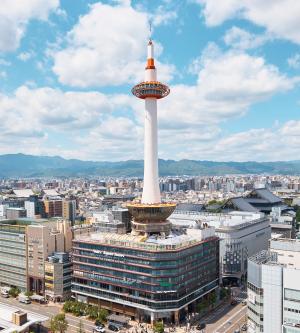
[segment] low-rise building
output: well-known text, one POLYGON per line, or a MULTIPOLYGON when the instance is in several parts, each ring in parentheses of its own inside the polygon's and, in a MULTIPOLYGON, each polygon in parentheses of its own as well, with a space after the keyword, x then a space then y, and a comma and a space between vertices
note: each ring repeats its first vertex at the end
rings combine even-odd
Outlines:
POLYGON ((231 282, 240 282, 241 279, 245 279, 247 272, 247 261, 248 257, 260 251, 268 248, 268 242, 271 237, 271 229, 269 223, 269 218, 262 213, 258 212, 247 212, 233 211, 229 213, 212 213, 192 211, 176 211, 170 216, 170 220, 175 227, 182 228, 189 228, 194 226, 198 223, 206 223, 210 226, 215 228, 216 234, 220 239, 220 267, 223 280, 224 283, 231 282))
POLYGON ((21 308, 0 303, 0 322, 1 332, 4 333, 27 332, 29 332, 31 328, 35 325, 40 326, 42 322, 46 322, 49 318, 43 315, 27 311, 21 308))

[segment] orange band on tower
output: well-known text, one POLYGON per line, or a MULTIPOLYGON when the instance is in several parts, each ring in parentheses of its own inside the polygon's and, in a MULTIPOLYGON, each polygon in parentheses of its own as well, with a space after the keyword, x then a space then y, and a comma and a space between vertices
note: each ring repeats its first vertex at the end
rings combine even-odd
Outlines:
POLYGON ((155 69, 154 60, 153 58, 149 58, 151 59, 147 59, 147 64, 146 69, 155 69))

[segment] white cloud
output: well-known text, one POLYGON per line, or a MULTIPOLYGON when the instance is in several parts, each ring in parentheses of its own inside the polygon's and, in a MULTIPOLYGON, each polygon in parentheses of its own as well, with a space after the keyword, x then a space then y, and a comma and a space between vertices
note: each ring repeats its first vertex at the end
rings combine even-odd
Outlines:
POLYGON ((7 152, 8 142, 10 151, 29 153, 44 153, 53 151, 53 143, 49 144, 48 139, 52 142, 56 135, 63 136, 64 145, 56 150, 55 154, 62 154, 66 157, 74 157, 96 159, 104 158, 109 159, 115 156, 125 157, 125 152, 131 152, 135 141, 142 145, 142 140, 137 141, 137 134, 140 125, 126 117, 131 115, 130 105, 135 103, 135 98, 120 94, 108 95, 97 92, 79 92, 71 91, 65 92, 47 87, 39 88, 31 88, 27 86, 20 86, 10 97, 0 93, 0 116, 2 120, 0 126, 0 152, 7 152), (69 141, 74 149, 65 149, 69 141))
POLYGON ((34 54, 33 52, 23 52, 18 55, 18 59, 19 59, 24 62, 25 62, 32 58, 34 54))
POLYGON ((12 63, 4 59, 2 59, 0 57, 0 65, 3 66, 10 66, 11 64, 12 63))
POLYGON ((261 35, 254 34, 235 26, 232 27, 232 28, 227 31, 224 37, 224 40, 225 44, 233 48, 243 50, 256 48, 263 45, 266 41, 270 40, 271 37, 265 34, 261 35))
MULTIPOLYGON (((299 154, 300 136, 300 121, 293 120, 286 123, 281 126, 270 128, 261 128, 253 129, 228 135, 219 132, 217 136, 212 136, 210 140, 191 141, 190 144, 185 143, 184 148, 176 154, 176 158, 181 158, 201 160, 230 161, 282 161, 295 160, 299 154)), ((175 158, 170 153, 166 152, 166 157, 171 158, 175 158)))
POLYGON ((158 6, 158 7, 155 13, 152 18, 153 25, 156 26, 162 25, 167 25, 178 17, 176 12, 172 10, 166 10, 165 6, 158 6))
POLYGON ((19 119, 21 125, 26 124, 27 128, 39 128, 43 129, 52 127, 56 130, 73 130, 93 127, 101 123, 102 119, 117 109, 128 105, 127 96, 119 95, 110 96, 97 92, 63 92, 57 89, 48 88, 48 87, 32 89, 26 86, 20 86, 14 93, 12 97, 0 95, 0 109, 6 121, 10 121, 12 124, 19 119))
MULTIPOLYGON (((112 6, 100 3, 91 5, 89 13, 81 17, 78 22, 68 34, 68 46, 62 50, 53 52, 54 62, 53 70, 58 77, 60 82, 68 85, 82 87, 95 86, 118 85, 126 83, 136 82, 142 79, 146 55, 146 41, 148 34, 148 17, 146 13, 134 9, 126 2, 118 5, 112 6)), ((173 66, 167 65, 163 65, 158 62, 161 80, 168 80, 172 77, 173 66)))
POLYGON ((88 159, 92 159, 96 156, 98 160, 113 160, 117 161, 122 160, 137 159, 141 159, 143 155, 142 153, 143 149, 143 126, 128 118, 116 116, 117 117, 109 117, 98 126, 92 129, 85 137, 79 138, 76 141, 82 146, 81 153, 88 159))
POLYGON ((298 53, 294 55, 289 58, 288 58, 287 62, 288 60, 288 65, 292 68, 296 69, 300 69, 300 53, 298 53))
MULTIPOLYGON (((143 157, 143 102, 127 95, 107 95, 97 92, 78 92, 72 91, 66 92, 50 88, 30 88, 26 86, 21 86, 10 96, 0 95, 0 116, 2 120, 0 127, 0 153, 19 152, 35 154, 50 154, 61 155, 68 158, 77 158, 93 160, 116 160, 139 159, 143 157), (64 138, 62 146, 52 143, 56 135, 64 138)), ((219 124, 221 120, 227 119, 238 114, 240 102, 234 107, 235 99, 223 99, 217 102, 199 94, 198 88, 193 86, 192 91, 186 86, 176 86, 171 90, 175 98, 163 105, 159 101, 159 156, 165 158, 178 159, 182 158, 224 160, 291 160, 298 153, 300 141, 300 121, 293 120, 281 125, 277 124, 274 128, 263 128, 227 135, 221 131, 219 124), (222 106, 222 112, 213 108, 215 105, 222 106), (185 95, 185 100, 180 98, 185 95)))
POLYGON ((220 51, 214 43, 204 51, 202 56, 195 60, 193 64, 192 69, 197 76, 197 84, 192 86, 186 85, 176 85, 171 87, 171 95, 160 102, 160 114, 162 123, 166 126, 174 126, 187 127, 196 124, 216 124, 233 117, 241 115, 247 111, 250 106, 263 100, 269 99, 272 95, 292 89, 300 79, 300 78, 289 78, 280 72, 277 67, 266 63, 262 57, 251 56, 243 52, 229 51, 224 53, 220 51))
POLYGON ((32 19, 47 20, 49 13, 58 9, 59 5, 59 0, 28 0, 24 1, 14 0, 2 0, 0 8, 0 52, 14 51, 18 48, 21 39, 25 33, 28 22, 32 19))
POLYGON ((202 12, 205 18, 206 24, 209 26, 216 26, 221 24, 225 21, 234 18, 242 18, 250 21, 259 26, 266 28, 267 32, 279 38, 283 38, 299 44, 300 42, 300 0, 226 0, 219 1, 213 0, 193 0, 200 4, 203 8, 202 12))

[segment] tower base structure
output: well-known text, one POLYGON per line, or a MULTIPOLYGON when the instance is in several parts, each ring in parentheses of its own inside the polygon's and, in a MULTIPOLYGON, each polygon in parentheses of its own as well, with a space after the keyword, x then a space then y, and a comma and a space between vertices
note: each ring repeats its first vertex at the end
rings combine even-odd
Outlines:
POLYGON ((130 213, 133 217, 132 225, 133 233, 137 234, 141 234, 150 235, 154 233, 163 234, 168 235, 171 230, 171 222, 166 219, 172 214, 176 207, 176 203, 165 203, 151 204, 135 203, 131 203, 126 205, 130 213))

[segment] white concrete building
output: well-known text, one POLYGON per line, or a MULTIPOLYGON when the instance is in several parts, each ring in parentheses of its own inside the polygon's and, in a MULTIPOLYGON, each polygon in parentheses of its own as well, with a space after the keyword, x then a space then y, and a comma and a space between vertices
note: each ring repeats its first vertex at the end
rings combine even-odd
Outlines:
POLYGON ((223 280, 235 280, 239 281, 247 274, 247 258, 260 251, 268 248, 268 242, 271 237, 271 229, 269 223, 269 219, 262 213, 243 212, 237 211, 224 214, 222 213, 212 213, 189 211, 190 212, 175 211, 169 218, 173 225, 182 228, 188 228, 193 226, 198 223, 206 223, 210 226, 215 228, 216 234, 220 239, 220 267, 223 280))
POLYGON ((24 203, 24 207, 26 211, 26 214, 27 218, 35 218, 35 203, 30 201, 25 201, 24 203))
POLYGON ((300 287, 299 283, 300 277, 300 241, 292 239, 276 239, 270 241, 270 251, 263 251, 250 258, 248 262, 248 332, 253 333, 261 332, 268 333, 300 333, 300 287))
POLYGON ((6 218, 6 209, 10 206, 7 204, 0 204, 0 219, 5 218, 6 218))

